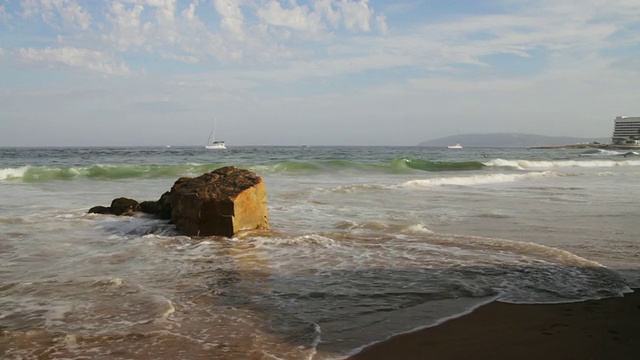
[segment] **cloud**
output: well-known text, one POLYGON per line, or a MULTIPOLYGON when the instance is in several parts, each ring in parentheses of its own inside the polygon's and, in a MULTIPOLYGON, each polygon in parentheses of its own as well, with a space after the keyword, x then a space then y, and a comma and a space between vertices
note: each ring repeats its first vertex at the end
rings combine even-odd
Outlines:
MULTIPOLYGON (((257 15, 262 22, 268 26, 283 27, 298 31, 316 34, 329 28, 336 29, 342 24, 348 31, 360 31, 367 32, 371 31, 371 24, 374 11, 369 7, 368 0, 353 1, 349 0, 338 1, 332 0, 319 0, 313 4, 313 10, 306 5, 297 5, 295 1, 291 2, 290 7, 285 9, 280 1, 270 0, 258 9, 257 15)), ((382 32, 386 32, 386 21, 384 16, 375 17, 375 22, 382 32)))
POLYGON ((258 11, 257 16, 266 24, 272 26, 281 26, 296 30, 314 33, 318 32, 322 26, 321 26, 319 13, 314 12, 310 12, 307 6, 300 6, 294 5, 289 9, 285 9, 279 2, 271 0, 267 2, 266 6, 261 7, 258 11))
POLYGON ((332 28, 336 28, 340 25, 341 17, 342 17, 339 10, 333 7, 334 0, 317 0, 313 5, 315 12, 326 18, 329 24, 332 28))
POLYGON ((376 23, 376 24, 378 28, 382 34, 387 34, 388 32, 388 28, 386 20, 386 17, 383 15, 377 15, 375 19, 376 23))
POLYGON ((370 31, 370 20, 373 14, 373 10, 368 5, 368 0, 362 0, 358 2, 348 1, 338 3, 338 5, 341 9, 343 16, 345 27, 350 30, 355 30, 370 31))
POLYGON ((4 5, 0 5, 0 20, 1 20, 6 23, 12 18, 12 16, 6 12, 5 6, 4 5))
MULTIPOLYGON (((599 0, 586 0, 578 4, 570 0, 509 1, 496 3, 503 5, 499 12, 474 13, 469 11, 451 16, 431 16, 423 3, 415 1, 403 4, 380 4, 375 10, 369 0, 321 0, 299 3, 294 0, 211 0, 214 11, 202 1, 150 0, 117 0, 104 3, 86 2, 95 18, 92 28, 89 13, 74 0, 23 0, 21 4, 24 16, 43 19, 50 27, 61 22, 88 30, 79 35, 63 35, 54 47, 94 49, 98 53, 109 53, 124 59, 136 59, 142 67, 158 59, 176 63, 172 70, 178 73, 190 70, 180 64, 208 64, 213 72, 229 67, 242 66, 246 69, 237 73, 245 79, 252 74, 260 80, 270 76, 259 69, 268 68, 270 72, 281 74, 276 80, 285 82, 357 74, 370 70, 414 68, 420 79, 445 74, 457 78, 463 75, 500 75, 500 64, 494 55, 507 55, 547 62, 534 70, 538 72, 549 72, 566 67, 575 67, 577 62, 584 69, 616 61, 618 57, 610 51, 640 43, 640 33, 633 31, 640 15, 640 2, 621 0, 604 3, 599 0), (424 12, 419 20, 397 22, 404 14, 424 12), (391 9, 392 18, 388 18, 380 9, 391 9), (387 25, 390 20, 394 21, 392 29, 387 25)), ((79 67, 88 68, 81 61, 79 67)), ((532 71, 518 73, 529 75, 532 71)))
POLYGON ((143 25, 140 18, 144 9, 143 5, 137 4, 132 7, 127 7, 122 3, 117 1, 113 1, 107 10, 106 19, 112 26, 111 32, 105 37, 112 41, 118 51, 127 51, 131 46, 141 47, 145 42, 150 28, 150 24, 143 25))
POLYGON ((102 52, 70 47, 56 48, 48 47, 42 50, 31 48, 22 48, 17 51, 17 55, 26 62, 39 63, 47 65, 60 64, 76 67, 78 67, 97 72, 110 75, 126 75, 130 74, 129 68, 123 63, 118 64, 111 56, 102 52))
POLYGON ((176 9, 176 0, 166 0, 162 1, 156 1, 157 5, 155 5, 156 8, 155 13, 157 22, 156 27, 156 32, 166 43, 172 44, 179 41, 179 36, 175 17, 176 9))
POLYGON ((221 16, 221 28, 237 36, 242 36, 243 32, 244 18, 243 14, 239 6, 239 2, 231 0, 213 0, 214 6, 216 10, 221 16))
MULTIPOLYGON (((23 17, 30 20, 39 19, 51 29, 46 35, 57 42, 49 47, 63 46, 89 49, 123 55, 123 59, 159 58, 187 64, 200 63, 217 63, 227 65, 235 63, 258 64, 267 62, 281 64, 288 59, 300 59, 323 52, 322 47, 315 49, 300 47, 298 42, 301 38, 311 42, 326 43, 342 32, 370 32, 374 25, 382 32, 387 32, 385 16, 379 13, 374 19, 374 13, 367 0, 318 0, 305 5, 299 5, 294 1, 287 2, 270 0, 251 2, 240 0, 211 0, 215 13, 208 12, 208 7, 199 6, 200 1, 180 2, 173 0, 115 0, 105 3, 83 2, 97 18, 92 26, 90 13, 75 0, 24 0, 20 3, 23 17), (73 26, 87 31, 72 33, 61 28, 73 26), (211 21, 213 15, 219 15, 218 24, 211 21)), ((140 61, 141 71, 150 62, 140 61)))
POLYGON ((171 53, 162 53, 161 56, 165 59, 174 60, 182 63, 193 64, 200 63, 201 59, 200 58, 196 56, 186 55, 182 55, 171 53))
POLYGON ((444 73, 457 78, 462 74, 486 76, 488 70, 494 71, 497 77, 501 76, 501 63, 490 56, 508 54, 530 59, 530 63, 543 64, 535 68, 524 67, 518 73, 522 76, 553 71, 555 69, 601 67, 608 57, 616 57, 614 49, 640 43, 640 33, 627 31, 624 41, 614 38, 626 28, 637 26, 640 13, 640 3, 621 2, 621 7, 612 6, 595 1, 587 2, 578 6, 572 1, 540 1, 536 3, 526 2, 514 2, 500 14, 466 14, 423 21, 408 27, 398 28, 384 37, 358 38, 358 43, 352 42, 354 48, 359 47, 376 57, 375 49, 383 49, 387 54, 398 54, 399 66, 406 66, 406 58, 412 59, 411 66, 437 72, 436 77, 444 73), (471 65, 462 70, 460 65, 471 65))
POLYGON ((91 24, 91 17, 88 11, 73 0, 24 0, 20 3, 23 9, 23 17, 31 17, 39 14, 46 23, 54 27, 79 28, 85 30, 89 28, 91 24))
POLYGON ((195 20, 196 20, 195 10, 197 5, 197 1, 190 4, 189 5, 181 14, 187 21, 191 22, 195 20))

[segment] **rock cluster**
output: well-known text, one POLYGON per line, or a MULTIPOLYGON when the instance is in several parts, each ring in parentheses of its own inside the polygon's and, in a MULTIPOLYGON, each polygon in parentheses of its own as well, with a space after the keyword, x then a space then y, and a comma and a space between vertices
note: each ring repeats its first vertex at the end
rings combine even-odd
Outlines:
POLYGON ((190 236, 225 236, 230 237, 242 230, 269 229, 266 188, 262 178, 249 170, 239 169, 233 166, 227 166, 195 178, 184 177, 177 180, 169 192, 164 193, 158 201, 150 201, 138 202, 132 199, 124 198, 118 198, 113 200, 110 207, 98 206, 91 208, 88 212, 93 213, 121 215, 130 215, 136 212, 141 212, 153 215, 162 219, 170 219, 180 233, 190 236))

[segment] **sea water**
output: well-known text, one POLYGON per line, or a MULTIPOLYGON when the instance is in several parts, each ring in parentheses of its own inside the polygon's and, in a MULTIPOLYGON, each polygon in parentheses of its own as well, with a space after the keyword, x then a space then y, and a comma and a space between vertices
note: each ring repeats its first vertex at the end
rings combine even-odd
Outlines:
POLYGON ((482 148, 448 149, 416 147, 233 147, 216 151, 193 147, 150 148, 0 148, 0 358, 15 359, 340 359, 364 346, 394 335, 439 323, 493 300, 516 303, 560 303, 619 296, 640 285, 640 225, 637 202, 640 191, 640 157, 632 152, 585 149, 558 150, 482 148), (169 223, 143 216, 119 217, 86 213, 89 208, 122 196, 140 200, 157 200, 179 177, 200 175, 226 165, 249 169, 264 178, 267 188, 271 230, 241 233, 232 238, 180 236, 169 223))

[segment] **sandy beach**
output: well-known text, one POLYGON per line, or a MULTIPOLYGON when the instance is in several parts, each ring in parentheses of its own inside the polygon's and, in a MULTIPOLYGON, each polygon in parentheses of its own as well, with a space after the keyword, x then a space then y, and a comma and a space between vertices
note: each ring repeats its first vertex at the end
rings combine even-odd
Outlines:
POLYGON ((405 360, 418 359, 461 359, 494 360, 507 359, 584 360, 588 359, 607 360, 640 359, 640 293, 637 289, 624 297, 574 303, 535 305, 523 305, 494 302, 481 307, 469 314, 446 322, 434 327, 394 337, 366 348, 348 360, 401 359, 405 360))

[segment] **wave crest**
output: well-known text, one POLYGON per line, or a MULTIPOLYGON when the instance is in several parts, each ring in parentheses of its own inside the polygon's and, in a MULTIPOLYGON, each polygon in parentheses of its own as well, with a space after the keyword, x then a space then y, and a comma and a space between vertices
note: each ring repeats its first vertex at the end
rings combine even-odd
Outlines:
POLYGON ((16 168, 10 168, 0 169, 0 180, 9 181, 38 182, 43 182, 61 180, 91 179, 100 180, 114 180, 134 178, 155 178, 187 176, 197 176, 214 170, 223 165, 209 164, 196 164, 162 165, 147 164, 137 165, 97 165, 71 167, 41 166, 27 166, 16 168))
POLYGON ((555 160, 551 161, 533 160, 515 160, 495 159, 482 164, 489 167, 507 167, 521 170, 536 169, 562 168, 569 167, 594 168, 624 166, 640 166, 640 160, 610 160, 606 159, 598 160, 587 160, 583 161, 579 160, 555 160))
POLYGON ((418 159, 407 159, 406 162, 407 167, 417 170, 430 171, 457 171, 476 170, 480 170, 486 166, 482 162, 474 161, 450 162, 435 162, 418 159))
POLYGON ((542 172, 534 172, 523 174, 486 174, 463 177, 449 177, 413 180, 402 183, 398 186, 404 188, 413 188, 428 187, 446 185, 450 185, 469 186, 473 185, 512 182, 520 180, 537 178, 557 176, 556 172, 548 171, 542 172))

